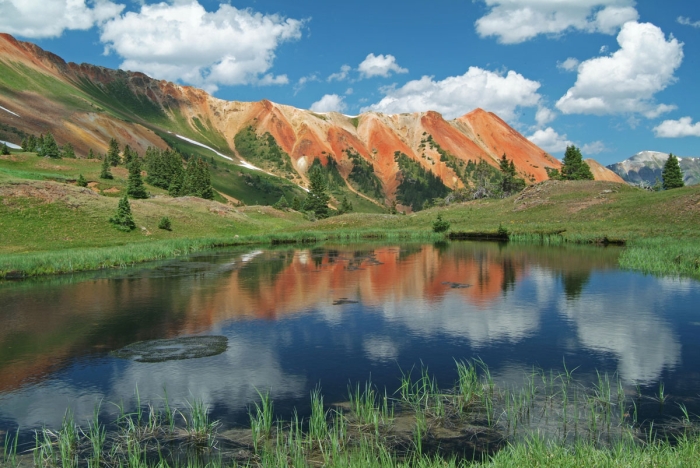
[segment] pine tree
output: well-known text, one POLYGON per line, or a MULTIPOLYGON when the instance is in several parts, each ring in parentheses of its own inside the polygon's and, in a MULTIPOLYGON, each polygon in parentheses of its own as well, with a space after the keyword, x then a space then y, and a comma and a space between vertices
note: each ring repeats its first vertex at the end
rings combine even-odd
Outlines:
POLYGON ((28 152, 29 150, 29 144, 27 136, 22 139, 21 146, 23 152, 28 152))
POLYGON ((10 153, 10 152, 9 148, 5 142, 3 142, 2 147, 0 151, 2 155, 9 155, 10 153))
POLYGON ((353 206, 351 202, 347 199, 347 196, 343 196, 339 210, 339 214, 343 214, 348 213, 353 211, 353 206))
POLYGON ((44 157, 54 158, 56 159, 61 157, 60 151, 58 146, 52 134, 48 133, 47 135, 42 138, 42 144, 40 149, 38 155, 44 157))
POLYGON ((112 167, 116 167, 120 163, 119 148, 118 142, 113 137, 109 143, 109 147, 108 152, 106 158, 109 162, 112 167))
POLYGON ((82 187, 87 187, 88 183, 87 181, 82 174, 80 174, 76 182, 77 186, 82 187))
POLYGON ((291 209, 295 211, 300 211, 301 207, 301 204, 298 198, 296 197, 294 197, 291 204, 291 209))
POLYGON ((330 198, 326 191, 326 186, 321 168, 317 166, 312 168, 309 174, 310 187, 309 192, 303 207, 304 211, 310 211, 314 212, 315 216, 320 219, 327 218, 329 215, 328 203, 330 198))
POLYGON ((284 211, 289 208, 289 204, 286 198, 283 194, 279 200, 279 201, 274 204, 273 208, 284 211))
POLYGON ((187 195, 194 196, 210 200, 214 198, 214 193, 211 184, 210 175, 208 165, 203 159, 196 157, 189 160, 185 174, 182 190, 182 195, 187 195))
POLYGON ((506 154, 504 153, 499 163, 501 173, 502 173, 501 189, 504 196, 507 196, 525 189, 525 181, 517 176, 517 172, 513 160, 508 161, 506 154))
POLYGON ((111 172, 109 160, 106 156, 102 159, 101 172, 99 177, 102 179, 112 179, 114 178, 111 172))
POLYGON ((94 153, 92 148, 90 148, 89 151, 87 158, 88 159, 96 159, 96 157, 95 153, 94 153))
POLYGON ((677 158, 672 154, 670 154, 662 170, 663 189, 666 190, 683 187, 684 185, 683 174, 677 158))
POLYGON ((572 145, 571 146, 567 146, 561 171, 561 177, 565 180, 595 180, 589 166, 583 159, 580 151, 576 146, 572 145))
POLYGON ((110 223, 114 224, 116 228, 124 232, 128 232, 136 228, 131 209, 127 196, 126 195, 120 199, 116 215, 108 220, 110 223))
POLYGON ((76 155, 73 147, 71 143, 69 142, 68 142, 63 146, 62 157, 67 158, 75 159, 76 155))
POLYGON ((183 191, 184 179, 184 171, 182 171, 174 177, 171 182, 168 188, 169 195, 173 197, 179 197, 184 195, 183 191))
POLYGON ((124 149, 123 151, 122 160, 125 166, 128 168, 131 163, 134 159, 134 158, 139 156, 132 150, 128 144, 127 144, 124 149))
POLYGON ((37 138, 35 135, 31 135, 28 137, 28 141, 26 151, 29 152, 36 152, 37 150, 37 144, 38 146, 37 138))
POLYGON ((148 194, 145 189, 141 176, 141 167, 140 160, 136 155, 132 160, 129 166, 129 171, 127 193, 130 197, 137 199, 143 199, 148 198, 148 194))

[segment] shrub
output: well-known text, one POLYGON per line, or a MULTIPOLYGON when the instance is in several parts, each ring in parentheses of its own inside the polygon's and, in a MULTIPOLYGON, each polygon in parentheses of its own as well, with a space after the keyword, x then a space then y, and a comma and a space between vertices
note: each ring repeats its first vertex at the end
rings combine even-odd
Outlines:
POLYGON ((434 222, 433 225, 433 230, 435 233, 439 233, 446 232, 450 227, 450 223, 449 221, 443 220, 442 215, 438 213, 437 218, 434 222))
POLYGON ((136 228, 135 221, 134 221, 127 195, 120 199, 116 215, 108 220, 109 222, 115 225, 115 227, 121 231, 128 232, 136 228))
POLYGON ((170 220, 167 216, 163 216, 160 220, 158 224, 158 228, 161 229, 169 231, 173 230, 172 229, 172 225, 170 220))
POLYGON ((77 180, 77 186, 82 187, 87 187, 88 183, 87 181, 82 174, 80 174, 77 180))

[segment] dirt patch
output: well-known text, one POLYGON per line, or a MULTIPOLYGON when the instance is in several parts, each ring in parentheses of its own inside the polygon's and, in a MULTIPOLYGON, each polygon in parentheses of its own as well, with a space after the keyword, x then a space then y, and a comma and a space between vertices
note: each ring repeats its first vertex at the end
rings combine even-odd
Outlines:
POLYGON ((119 193, 120 191, 121 190, 115 187, 112 187, 110 188, 102 191, 105 193, 119 193))
POLYGON ((80 188, 57 183, 47 182, 21 182, 19 183, 11 183, 0 185, 0 196, 13 198, 18 197, 31 198, 38 199, 45 203, 51 203, 59 201, 65 202, 70 206, 79 206, 74 197, 79 194, 91 196, 99 196, 91 190, 87 188, 80 188))
POLYGON ((54 170, 58 170, 61 171, 69 169, 68 167, 56 164, 54 164, 48 161, 42 161, 37 164, 38 168, 54 170))
POLYGON ((572 214, 597 205, 603 204, 608 202, 608 200, 604 198, 600 197, 595 198, 575 203, 569 205, 567 212, 572 214))
POLYGON ((551 205, 552 203, 549 199, 553 187, 557 185, 559 181, 547 181, 542 183, 530 186, 523 190, 517 198, 515 198, 513 211, 521 211, 538 206, 547 205, 551 205))

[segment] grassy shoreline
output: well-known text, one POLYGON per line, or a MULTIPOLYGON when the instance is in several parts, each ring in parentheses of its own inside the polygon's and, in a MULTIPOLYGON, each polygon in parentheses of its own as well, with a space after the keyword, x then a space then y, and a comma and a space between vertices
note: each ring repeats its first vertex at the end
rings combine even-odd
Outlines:
MULTIPOLYGON (((46 275, 62 274, 128 267, 143 263, 174 258, 194 253, 218 248, 242 246, 308 245, 327 241, 348 242, 362 241, 367 242, 433 242, 440 241, 459 242, 460 240, 449 241, 445 235, 421 230, 388 230, 384 231, 344 230, 334 231, 313 231, 281 232, 272 234, 225 237, 185 238, 144 242, 108 247, 69 249, 54 251, 0 255, 0 280, 14 280, 46 275)), ((619 264, 622 269, 657 275, 700 279, 700 242, 660 237, 615 241, 624 243, 625 247, 620 257, 619 264)), ((507 242, 552 246, 577 245, 605 245, 603 236, 578 236, 568 238, 560 234, 520 233, 510 235, 507 242)), ((472 232, 475 239, 492 237, 500 240, 499 233, 472 232)))
POLYGON ((626 247, 620 261, 620 267, 646 273, 700 277, 700 186, 657 192, 649 192, 622 184, 597 181, 548 181, 528 187, 523 192, 505 199, 475 200, 402 215, 367 213, 351 213, 314 222, 307 221, 301 212, 276 210, 268 206, 237 206, 190 197, 172 198, 151 187, 152 199, 130 201, 137 229, 129 234, 116 231, 107 221, 116 210, 119 197, 126 184, 126 169, 115 167, 115 179, 108 183, 98 178, 99 160, 49 160, 23 153, 0 157, 0 278, 17 278, 119 267, 225 246, 290 244, 330 240, 412 240, 435 241, 444 238, 432 232, 432 224, 439 213, 451 226, 451 235, 469 237, 476 233, 508 233, 510 242, 550 245, 625 243, 626 247), (90 188, 76 187, 73 181, 83 172, 92 182, 90 188), (172 221, 172 231, 157 228, 163 215, 172 221))
POLYGON ((249 426, 226 428, 210 417, 208 405, 197 399, 173 406, 165 396, 156 406, 142 402, 136 389, 131 413, 119 404, 111 420, 96 407, 90 420, 81 427, 67 409, 61 427, 35 430, 33 447, 18 446, 19 433, 6 433, 0 464, 7 467, 34 466, 77 468, 81 466, 168 467, 300 467, 323 466, 329 467, 588 466, 697 466, 700 448, 697 423, 687 414, 673 424, 637 422, 637 410, 647 396, 629 396, 618 377, 598 374, 597 382, 584 383, 573 376, 573 370, 555 374, 536 369, 525 375, 522 387, 511 388, 495 384, 484 361, 457 361, 457 379, 452 388, 440 388, 424 367, 416 375, 404 374, 397 392, 388 394, 369 383, 348 387, 348 401, 328 405, 318 387, 310 393, 310 414, 301 416, 294 409, 290 419, 281 419, 268 393, 258 391, 259 397, 248 405, 249 426))

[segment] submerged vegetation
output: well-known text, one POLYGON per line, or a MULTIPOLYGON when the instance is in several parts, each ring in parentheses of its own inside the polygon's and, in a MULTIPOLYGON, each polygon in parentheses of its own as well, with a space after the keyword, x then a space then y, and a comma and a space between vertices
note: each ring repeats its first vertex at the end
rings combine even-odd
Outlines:
POLYGON ((35 431, 33 447, 18 444, 19 434, 6 434, 2 462, 7 466, 77 467, 82 466, 172 467, 277 466, 344 466, 409 467, 506 466, 619 465, 690 466, 698 461, 700 447, 696 423, 687 412, 669 424, 638 421, 638 411, 646 403, 641 395, 629 395, 617 377, 598 373, 590 384, 574 377, 575 369, 556 374, 536 369, 523 376, 522 384, 510 387, 497 384, 483 360, 456 361, 456 381, 450 388, 441 388, 425 367, 403 373, 396 392, 379 389, 371 383, 349 385, 347 402, 328 405, 319 387, 310 392, 310 411, 301 417, 295 409, 289 418, 280 417, 268 392, 258 390, 258 401, 249 403, 249 428, 233 428, 225 432, 219 421, 211 419, 208 406, 201 400, 186 401, 180 409, 171 404, 166 395, 159 404, 144 404, 136 389, 131 413, 119 403, 116 421, 105 421, 99 405, 85 427, 77 425, 69 408, 59 429, 45 428, 35 431))

